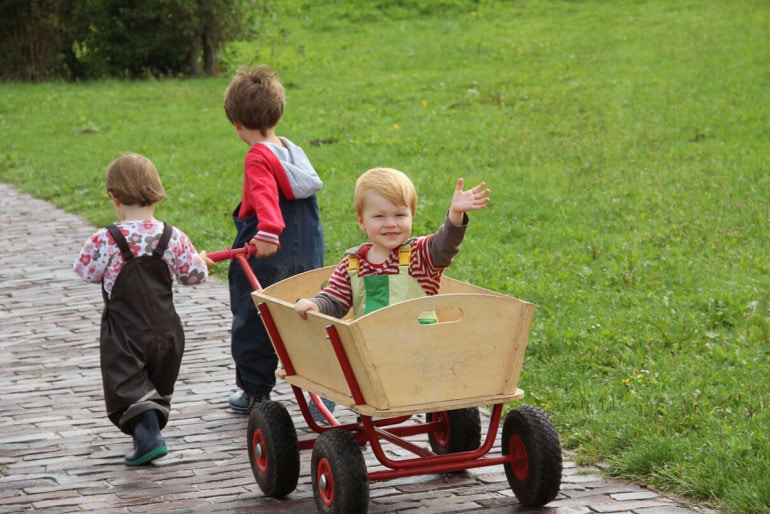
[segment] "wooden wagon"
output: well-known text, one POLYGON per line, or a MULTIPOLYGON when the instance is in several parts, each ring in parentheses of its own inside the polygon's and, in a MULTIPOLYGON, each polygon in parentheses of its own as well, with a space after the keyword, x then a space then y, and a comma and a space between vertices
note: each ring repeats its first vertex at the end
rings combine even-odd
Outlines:
POLYGON ((440 294, 397 303, 361 317, 339 319, 313 312, 303 321, 294 310, 295 299, 313 297, 330 277, 333 266, 303 273, 262 289, 247 263, 249 247, 209 254, 214 260, 239 259, 254 288, 253 297, 282 365, 276 374, 291 385, 306 423, 317 436, 300 441, 288 410, 277 401, 258 404, 250 412, 247 441, 252 471, 263 494, 278 498, 289 495, 299 482, 299 451, 312 449, 311 476, 318 512, 367 512, 369 481, 503 464, 510 486, 521 504, 538 507, 552 501, 558 493, 561 478, 562 460, 558 435, 544 411, 526 404, 510 411, 503 422, 501 455, 490 456, 505 405, 525 396, 518 384, 535 306, 531 303, 447 277, 443 278, 440 294), (341 424, 317 397, 322 396, 358 414, 356 423, 341 424), (368 445, 385 470, 368 472, 361 448, 368 445), (384 452, 382 442, 394 443, 415 456, 396 460, 384 452), (482 442, 480 406, 491 406, 490 425, 482 442), (435 313, 437 323, 420 324, 418 316, 425 311, 435 313), (324 422, 315 421, 304 391, 324 417, 324 422), (430 450, 406 439, 427 434, 430 450))

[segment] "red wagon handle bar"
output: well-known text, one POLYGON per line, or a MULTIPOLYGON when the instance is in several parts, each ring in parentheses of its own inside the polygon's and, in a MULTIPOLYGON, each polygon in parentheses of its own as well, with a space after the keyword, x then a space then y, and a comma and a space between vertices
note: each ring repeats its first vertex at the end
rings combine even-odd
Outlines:
POLYGON ((216 262, 227 260, 237 260, 241 266, 248 280, 255 291, 260 291, 262 287, 248 262, 249 257, 256 253, 256 247, 247 243, 243 247, 235 249, 229 249, 207 253, 207 257, 216 262))

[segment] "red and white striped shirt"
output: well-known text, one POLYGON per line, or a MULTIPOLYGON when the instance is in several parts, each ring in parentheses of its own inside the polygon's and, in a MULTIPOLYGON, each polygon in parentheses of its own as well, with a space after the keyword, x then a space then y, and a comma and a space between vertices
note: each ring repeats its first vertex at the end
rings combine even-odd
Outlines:
MULTIPOLYGON (((416 238, 412 242, 412 246, 409 275, 417 279, 427 295, 435 295, 439 292, 441 277, 446 268, 434 266, 430 251, 430 243, 435 234, 416 238)), ((337 265, 330 278, 324 292, 335 299, 345 311, 352 307, 352 293, 350 277, 348 270, 348 255, 337 265)), ((366 259, 372 244, 368 243, 360 246, 355 253, 359 261, 358 277, 362 277, 374 275, 394 275, 399 273, 398 247, 392 252, 382 264, 373 264, 366 259)))

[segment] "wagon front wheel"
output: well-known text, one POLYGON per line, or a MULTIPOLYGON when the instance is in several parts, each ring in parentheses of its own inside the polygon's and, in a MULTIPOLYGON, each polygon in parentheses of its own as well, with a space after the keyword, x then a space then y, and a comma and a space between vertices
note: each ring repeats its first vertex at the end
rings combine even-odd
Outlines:
POLYGON ((311 460, 311 473, 314 497, 318 512, 327 514, 364 513, 368 512, 369 486, 365 461, 361 450, 353 434, 345 430, 333 429, 321 434, 314 443, 311 460))
POLYGON ((299 479, 300 457, 298 438, 291 417, 285 407, 277 402, 269 401, 254 405, 251 410, 248 423, 248 449, 251 468, 258 485, 266 496, 274 498, 283 498, 295 490, 299 479))
POLYGON ((520 503, 528 507, 537 507, 547 504, 557 496, 560 485, 562 470, 562 455, 558 435, 551 421, 543 410, 529 405, 524 405, 509 412, 505 419, 502 434, 502 454, 510 457, 510 461, 503 465, 509 484, 520 503))
POLYGON ((440 455, 475 450, 479 448, 481 443, 481 421, 478 407, 467 408, 438 412, 426 413, 426 422, 438 422, 438 427, 428 434, 429 442, 433 452, 440 455))

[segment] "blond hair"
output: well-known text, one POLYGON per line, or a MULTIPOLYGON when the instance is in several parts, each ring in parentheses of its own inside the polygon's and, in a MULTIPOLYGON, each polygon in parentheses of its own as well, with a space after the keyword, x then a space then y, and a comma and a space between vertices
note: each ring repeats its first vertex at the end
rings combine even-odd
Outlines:
POLYGON ((144 156, 135 153, 127 152, 122 154, 108 166, 106 174, 105 185, 108 192, 123 205, 138 205, 142 207, 158 203, 164 199, 166 195, 156 168, 152 162, 144 156))
POLYGON ((365 207, 366 193, 373 192, 381 195, 396 206, 405 206, 410 209, 412 216, 416 215, 417 195, 415 187, 410 179, 401 171, 390 168, 373 168, 361 175, 356 182, 355 191, 355 209, 357 214, 361 215, 365 207))
POLYGON ((226 90, 224 100, 224 110, 229 121, 233 124, 238 123, 249 130, 259 130, 262 135, 267 135, 267 130, 276 126, 282 117, 285 106, 285 94, 284 89, 272 68, 266 65, 261 65, 251 69, 242 66, 226 90))

